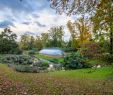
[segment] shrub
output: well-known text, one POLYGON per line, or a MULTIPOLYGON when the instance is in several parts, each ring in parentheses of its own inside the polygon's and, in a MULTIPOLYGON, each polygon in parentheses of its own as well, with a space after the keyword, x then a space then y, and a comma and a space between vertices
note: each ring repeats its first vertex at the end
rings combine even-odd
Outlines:
POLYGON ((40 72, 42 72, 48 69, 47 68, 46 66, 40 67, 39 67, 35 65, 36 66, 30 65, 23 65, 17 64, 19 65, 15 64, 8 64, 8 66, 14 70, 21 72, 29 72, 33 73, 36 72, 34 73, 40 72))
POLYGON ((100 45, 97 43, 87 43, 89 44, 84 44, 80 50, 80 51, 83 55, 84 56, 90 58, 100 58, 101 57, 101 53, 102 53, 100 45))
POLYGON ((42 66, 47 67, 49 67, 49 63, 47 62, 43 62, 42 66))
POLYGON ((86 59, 86 58, 81 55, 80 52, 75 52, 77 53, 72 53, 64 58, 64 66, 68 69, 74 69, 86 67, 85 65, 86 59))
POLYGON ((59 60, 55 58, 49 60, 54 63, 59 63, 59 60))
POLYGON ((21 72, 38 72, 38 69, 34 69, 36 68, 28 65, 15 65, 15 70, 21 72))
POLYGON ((106 65, 106 62, 101 59, 88 59, 87 61, 87 65, 90 67, 94 67, 99 65, 104 66, 106 65))
POLYGON ((48 70, 46 69, 50 66, 49 65, 47 62, 43 62, 39 60, 36 58, 30 56, 22 55, 7 55, 6 57, 5 55, 4 61, 6 64, 7 62, 9 66, 13 69, 17 71, 24 72, 39 72, 44 70, 48 70))
POLYGON ((69 47, 71 48, 64 48, 62 49, 66 52, 76 52, 78 50, 74 48, 69 47))
POLYGON ((102 60, 108 63, 107 65, 113 64, 113 53, 112 55, 108 53, 104 54, 103 53, 102 60))
POLYGON ((28 55, 33 55, 37 52, 34 50, 30 50, 29 52, 28 50, 28 55))
POLYGON ((6 55, 3 59, 4 64, 5 63, 7 63, 11 64, 12 63, 17 64, 21 64, 25 65, 28 64, 32 64, 33 62, 33 58, 29 56, 23 55, 6 55))
POLYGON ((3 61, 3 57, 5 56, 0 56, 0 63, 4 62, 3 61))

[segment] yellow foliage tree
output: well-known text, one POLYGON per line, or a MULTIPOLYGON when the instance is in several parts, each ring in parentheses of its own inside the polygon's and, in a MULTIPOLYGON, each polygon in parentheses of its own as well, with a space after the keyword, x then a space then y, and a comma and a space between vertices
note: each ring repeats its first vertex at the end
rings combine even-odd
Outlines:
POLYGON ((89 25, 85 22, 84 18, 80 18, 76 23, 75 21, 75 25, 77 29, 78 35, 78 41, 80 46, 89 42, 91 39, 92 38, 90 29, 89 25))
POLYGON ((91 34, 89 25, 87 24, 83 18, 80 18, 79 20, 73 23, 70 21, 68 21, 67 26, 71 35, 72 42, 75 46, 76 44, 76 47, 79 47, 83 45, 84 44, 88 43, 92 37, 91 34))

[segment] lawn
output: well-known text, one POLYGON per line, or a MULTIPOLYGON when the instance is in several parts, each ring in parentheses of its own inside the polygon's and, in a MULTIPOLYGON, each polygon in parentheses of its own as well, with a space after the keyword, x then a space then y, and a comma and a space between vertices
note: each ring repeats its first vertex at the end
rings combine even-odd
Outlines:
POLYGON ((36 57, 45 59, 52 62, 61 63, 64 61, 64 58, 60 58, 54 57, 50 56, 52 57, 46 55, 38 54, 36 54, 36 57))
MULTIPOLYGON (((92 69, 88 68, 90 69, 84 69, 74 70, 60 71, 55 72, 51 73, 50 74, 50 75, 60 77, 73 78, 82 79, 80 78, 85 79, 83 78, 87 79, 85 78, 90 79, 104 79, 109 78, 109 75, 113 73, 113 68, 111 67, 101 67, 103 68, 92 69)), ((113 79, 113 76, 112 77, 113 79)))
POLYGON ((88 69, 83 69, 67 71, 61 71, 45 73, 22 73, 16 72, 9 68, 4 64, 0 64, 0 95, 112 95, 113 93, 113 79, 112 81, 113 76, 113 71, 112 67, 105 67, 94 70, 88 69), (111 75, 112 77, 110 77, 111 75))

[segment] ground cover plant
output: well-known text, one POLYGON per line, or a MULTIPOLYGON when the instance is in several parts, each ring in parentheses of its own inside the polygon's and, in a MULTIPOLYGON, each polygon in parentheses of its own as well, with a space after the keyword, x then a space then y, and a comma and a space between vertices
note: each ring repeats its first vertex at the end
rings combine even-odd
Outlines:
POLYGON ((1 63, 5 63, 6 64, 14 70, 22 72, 38 72, 47 70, 48 66, 49 66, 48 63, 43 62, 34 56, 24 55, 18 55, 6 54, 8 55, 1 56, 1 62, 0 60, 1 63))

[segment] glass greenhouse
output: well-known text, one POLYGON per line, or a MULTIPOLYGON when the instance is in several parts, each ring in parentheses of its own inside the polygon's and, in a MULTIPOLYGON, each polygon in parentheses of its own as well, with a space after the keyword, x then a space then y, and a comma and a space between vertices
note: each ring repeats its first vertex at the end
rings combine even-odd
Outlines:
POLYGON ((64 56, 64 51, 60 49, 52 48, 46 48, 39 51, 40 54, 44 54, 52 56, 64 56))

